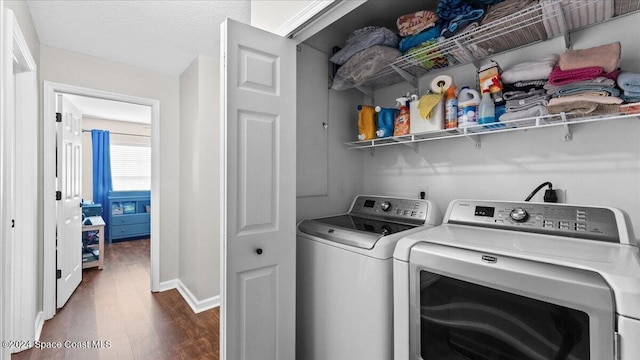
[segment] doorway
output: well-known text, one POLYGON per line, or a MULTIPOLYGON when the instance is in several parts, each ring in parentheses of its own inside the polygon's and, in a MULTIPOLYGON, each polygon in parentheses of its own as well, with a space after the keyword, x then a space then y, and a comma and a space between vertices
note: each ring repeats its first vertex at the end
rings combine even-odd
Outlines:
MULTIPOLYGON (((44 86, 43 109, 44 113, 43 134, 44 159, 43 164, 44 183, 43 188, 44 194, 56 192, 55 164, 56 132, 55 121, 49 121, 55 119, 56 107, 56 98, 60 95, 65 95, 72 98, 76 96, 150 107, 151 121, 151 202, 150 215, 151 219, 150 250, 151 263, 150 268, 150 292, 159 291, 159 251, 161 239, 159 229, 160 210, 159 185, 160 164, 159 133, 159 100, 143 98, 45 81, 44 86)), ((57 308, 56 299, 56 234, 55 196, 44 198, 43 231, 44 235, 43 270, 44 274, 43 285, 43 317, 48 320, 54 316, 57 308)))

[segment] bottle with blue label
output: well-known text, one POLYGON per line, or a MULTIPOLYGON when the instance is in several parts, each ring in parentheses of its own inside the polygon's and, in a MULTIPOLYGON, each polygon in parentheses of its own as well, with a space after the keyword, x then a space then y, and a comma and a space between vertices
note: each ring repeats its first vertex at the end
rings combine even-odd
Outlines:
POLYGON ((460 128, 468 126, 476 125, 478 120, 478 107, 480 103, 480 96, 477 91, 465 86, 460 91, 458 95, 458 112, 457 121, 460 128))

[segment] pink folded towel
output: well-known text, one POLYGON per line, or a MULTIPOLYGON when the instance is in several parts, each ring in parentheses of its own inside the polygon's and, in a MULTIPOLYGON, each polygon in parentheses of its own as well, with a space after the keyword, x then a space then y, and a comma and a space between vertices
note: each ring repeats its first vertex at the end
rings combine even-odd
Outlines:
POLYGON ((603 73, 603 68, 595 66, 582 68, 571 70, 561 70, 559 66, 556 66, 551 72, 549 76, 549 83, 553 85, 561 85, 579 81, 590 80, 595 79, 603 73))
POLYGON ((560 69, 564 71, 597 66, 602 68, 604 72, 608 73, 613 72, 617 68, 620 61, 621 53, 621 46, 620 41, 587 49, 575 50, 570 50, 560 54, 560 58, 558 64, 560 69))

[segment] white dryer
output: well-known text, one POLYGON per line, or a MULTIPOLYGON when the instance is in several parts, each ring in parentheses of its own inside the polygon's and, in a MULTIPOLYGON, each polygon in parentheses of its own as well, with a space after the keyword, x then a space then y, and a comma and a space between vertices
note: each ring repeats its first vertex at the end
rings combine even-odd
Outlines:
POLYGON ((622 211, 611 208, 538 203, 465 200, 457 200, 450 203, 444 218, 443 225, 407 236, 398 243, 394 255, 394 360, 450 360, 461 359, 486 360, 503 359, 540 360, 556 359, 577 360, 633 360, 640 358, 640 258, 629 220, 622 211))
POLYGON ((307 360, 388 360, 392 358, 393 306, 393 294, 392 257, 397 241, 404 236, 434 226, 441 218, 433 203, 422 200, 360 195, 355 198, 348 213, 334 216, 306 220, 299 223, 297 237, 297 309, 296 358, 307 360))

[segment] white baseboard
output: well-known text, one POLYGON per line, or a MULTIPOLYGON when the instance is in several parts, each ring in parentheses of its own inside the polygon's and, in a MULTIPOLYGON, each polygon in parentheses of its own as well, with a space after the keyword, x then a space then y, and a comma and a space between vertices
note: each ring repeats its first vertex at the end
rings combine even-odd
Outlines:
POLYGON ((39 341, 44 324, 45 320, 44 318, 44 314, 41 310, 36 316, 35 323, 35 341, 39 341))
POLYGON ((220 306, 220 297, 219 295, 202 300, 198 300, 184 284, 178 279, 177 281, 178 283, 177 289, 182 296, 189 305, 194 312, 194 313, 198 313, 220 306))
POLYGON ((176 279, 172 280, 171 280, 163 282, 160 283, 158 291, 161 292, 169 290, 178 288, 178 280, 176 279))

